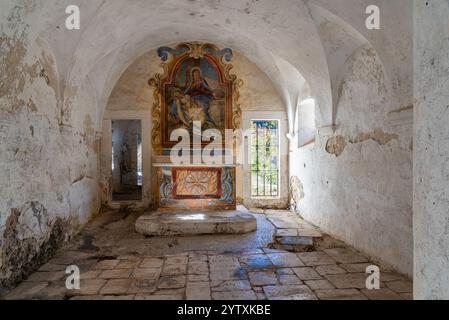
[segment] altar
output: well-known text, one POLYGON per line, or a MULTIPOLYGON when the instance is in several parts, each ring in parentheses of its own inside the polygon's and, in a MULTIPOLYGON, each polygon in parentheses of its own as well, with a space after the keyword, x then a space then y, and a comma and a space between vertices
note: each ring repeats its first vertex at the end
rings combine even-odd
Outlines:
POLYGON ((166 157, 159 157, 153 165, 157 172, 158 204, 158 209, 142 215, 136 222, 136 231, 147 236, 200 235, 211 234, 242 234, 257 231, 257 222, 254 216, 248 213, 237 210, 235 192, 235 173, 236 165, 213 166, 209 165, 176 165, 166 161, 166 157))
POLYGON ((170 163, 166 157, 157 157, 153 166, 155 169, 157 178, 158 196, 157 200, 159 211, 192 211, 236 210, 236 164, 228 165, 210 165, 198 164, 178 165, 170 163))
POLYGON ((205 234, 225 234, 248 233, 256 230, 257 224, 254 216, 246 212, 240 212, 236 207, 236 162, 231 160, 236 148, 232 135, 230 141, 226 141, 230 132, 240 129, 241 111, 238 101, 241 81, 231 74, 233 54, 231 49, 220 49, 214 45, 207 43, 194 42, 180 44, 173 48, 163 47, 158 49, 158 53, 163 63, 164 74, 158 74, 149 80, 149 84, 154 88, 154 103, 152 113, 153 180, 152 187, 155 210, 146 213, 136 221, 136 232, 151 236, 205 234), (203 160, 212 142, 217 148, 211 153, 227 160, 213 163, 203 160), (188 158, 185 162, 175 161, 178 154, 188 158), (182 147, 178 150, 180 143, 182 147))

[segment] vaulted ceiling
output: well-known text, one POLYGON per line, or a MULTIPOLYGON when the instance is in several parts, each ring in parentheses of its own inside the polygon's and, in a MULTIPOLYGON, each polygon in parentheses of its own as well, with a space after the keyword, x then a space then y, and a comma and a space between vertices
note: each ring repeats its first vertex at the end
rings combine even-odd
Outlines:
MULTIPOLYGON (((59 74, 61 96, 72 86, 88 81, 96 95, 100 118, 114 85, 129 65, 145 52, 166 44, 187 41, 202 40, 233 48, 250 58, 267 74, 284 100, 292 129, 297 106, 304 98, 304 85, 310 87, 312 96, 316 98, 319 108, 317 119, 319 126, 334 125, 335 109, 335 89, 338 85, 338 73, 348 56, 361 45, 370 43, 391 72, 391 81, 396 82, 406 78, 409 61, 401 50, 411 50, 411 44, 403 41, 400 35, 408 32, 408 24, 394 21, 394 15, 387 13, 382 17, 386 27, 394 27, 396 32, 392 34, 370 32, 364 28, 365 9, 369 2, 365 0, 284 0, 280 1, 256 0, 245 2, 238 0, 135 0, 131 1, 115 0, 79 0, 70 2, 79 6, 81 13, 81 30, 67 31, 65 27, 67 1, 48 0, 46 6, 37 6, 35 1, 22 1, 21 10, 26 12, 28 24, 27 31, 30 42, 39 38, 47 44, 54 56, 59 74)), ((12 11, 16 1, 7 1, 3 15, 12 11)), ((408 0, 401 0, 387 5, 401 11, 399 3, 408 0)))

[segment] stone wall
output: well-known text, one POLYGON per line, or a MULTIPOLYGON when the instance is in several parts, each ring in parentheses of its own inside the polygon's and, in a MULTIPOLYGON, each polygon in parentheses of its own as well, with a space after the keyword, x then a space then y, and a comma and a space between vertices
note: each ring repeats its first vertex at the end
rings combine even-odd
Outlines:
POLYGON ((97 142, 93 124, 96 120, 96 107, 90 88, 86 86, 78 88, 80 95, 76 98, 72 95, 65 98, 61 94, 58 71, 52 50, 44 39, 35 36, 29 24, 31 19, 27 14, 32 11, 32 5, 30 1, 28 5, 10 7, 6 4, 2 15, 7 15, 7 19, 2 20, 2 33, 0 37, 0 142, 0 239, 0 288, 10 286, 24 278, 37 266, 46 260, 61 244, 93 215, 97 213, 99 208, 99 201, 97 189, 97 142), (63 109, 76 108, 77 112, 66 116, 63 122, 63 109))
POLYGON ((414 49, 415 65, 415 96, 416 104, 415 127, 414 198, 414 242, 415 266, 414 291, 416 299, 449 299, 449 191, 448 187, 449 169, 449 66, 449 2, 445 0, 432 0, 426 1, 414 0, 415 16, 415 45, 414 49))

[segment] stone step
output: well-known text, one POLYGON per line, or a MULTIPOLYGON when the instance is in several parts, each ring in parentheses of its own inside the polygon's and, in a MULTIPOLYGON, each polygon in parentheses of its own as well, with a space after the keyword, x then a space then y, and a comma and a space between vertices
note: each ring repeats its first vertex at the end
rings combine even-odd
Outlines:
POLYGON ((317 239, 321 239, 323 235, 317 228, 305 221, 297 215, 287 211, 279 212, 267 213, 267 219, 275 226, 276 230, 274 236, 274 241, 273 245, 292 247, 298 247, 296 249, 305 249, 313 247, 317 239))
POLYGON ((147 236, 162 236, 185 235, 227 234, 243 234, 253 232, 257 230, 257 222, 255 217, 251 214, 242 212, 238 211, 222 211, 200 212, 178 213, 180 212, 150 212, 146 213, 137 219, 135 226, 137 232, 147 236))
POLYGON ((321 232, 311 229, 305 230, 307 229, 277 229, 274 238, 275 242, 284 245, 288 245, 313 246, 316 239, 322 238, 321 232))

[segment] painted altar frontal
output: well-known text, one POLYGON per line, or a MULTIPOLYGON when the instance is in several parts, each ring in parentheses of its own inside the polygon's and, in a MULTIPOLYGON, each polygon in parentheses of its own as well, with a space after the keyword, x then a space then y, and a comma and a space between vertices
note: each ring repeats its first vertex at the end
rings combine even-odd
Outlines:
POLYGON ((223 158, 227 153, 235 154, 235 144, 223 139, 214 139, 218 136, 226 138, 226 132, 240 129, 241 119, 241 110, 238 102, 239 90, 243 82, 229 72, 232 68, 233 51, 229 48, 221 49, 211 43, 190 42, 171 47, 162 47, 157 50, 162 62, 163 74, 157 74, 148 81, 154 90, 154 103, 152 111, 152 128, 153 164, 156 174, 153 178, 153 189, 157 211, 146 214, 136 221, 136 231, 148 235, 195 234, 224 233, 244 233, 256 230, 256 221, 253 216, 236 210, 236 165, 234 160, 231 164, 207 164, 195 158, 210 146, 211 142, 221 144, 219 149, 223 150, 223 158), (178 147, 180 140, 189 142, 182 147, 182 154, 192 159, 181 164, 170 157, 174 148, 178 147), (196 139, 198 126, 209 134, 211 139, 196 139))
POLYGON ((157 176, 158 198, 158 208, 163 211, 178 210, 196 210, 200 211, 221 210, 236 210, 236 165, 198 165, 188 164, 182 166, 170 163, 169 157, 157 157, 153 166, 156 168, 157 176))

